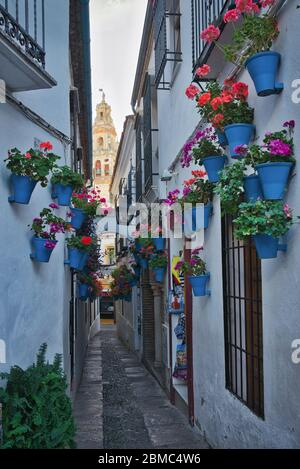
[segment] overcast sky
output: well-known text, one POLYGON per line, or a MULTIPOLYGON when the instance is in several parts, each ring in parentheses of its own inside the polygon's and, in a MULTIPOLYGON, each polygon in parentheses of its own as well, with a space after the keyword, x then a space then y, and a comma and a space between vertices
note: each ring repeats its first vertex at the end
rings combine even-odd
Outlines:
POLYGON ((130 103, 137 61, 143 26, 146 9, 147 0, 91 0, 91 37, 92 59, 93 99, 93 108, 95 114, 95 108, 101 97, 100 88, 104 89, 108 103, 112 106, 113 116, 119 138, 122 131, 125 116, 132 113, 130 103))

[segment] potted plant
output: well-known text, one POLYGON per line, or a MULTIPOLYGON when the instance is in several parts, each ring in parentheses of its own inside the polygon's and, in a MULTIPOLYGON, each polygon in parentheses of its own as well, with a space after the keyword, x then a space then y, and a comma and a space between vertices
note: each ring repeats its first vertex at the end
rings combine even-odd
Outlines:
POLYGON ((255 202, 244 203, 240 205, 238 217, 234 220, 235 228, 235 234, 238 239, 242 240, 253 237, 258 255, 261 259, 268 259, 277 257, 278 250, 286 250, 286 247, 279 244, 279 238, 285 235, 289 230, 293 223, 292 212, 288 205, 284 205, 280 202, 276 201, 269 201, 259 200, 255 202))
POLYGON ((148 266, 149 260, 154 253, 154 247, 152 241, 149 239, 144 238, 142 242, 143 243, 140 252, 140 259, 139 261, 141 266, 144 270, 148 268, 148 266))
POLYGON ((234 27, 233 39, 231 44, 223 46, 226 59, 240 65, 245 65, 254 83, 258 96, 267 96, 280 93, 284 87, 282 83, 278 83, 276 78, 281 59, 281 55, 277 52, 270 50, 273 43, 279 34, 278 23, 275 17, 270 12, 275 0, 263 0, 255 2, 251 2, 242 0, 235 0, 236 8, 228 11, 223 18, 226 23, 232 23, 237 22, 242 15, 244 20, 239 28, 234 27))
POLYGON ((211 294, 207 290, 207 284, 211 275, 207 271, 206 267, 206 263, 202 260, 199 253, 204 249, 202 248, 197 248, 191 252, 191 257, 189 261, 185 261, 183 260, 179 261, 175 267, 176 270, 187 276, 188 280, 192 287, 194 296, 198 297, 205 296, 211 294))
POLYGON ((166 253, 160 252, 155 254, 151 257, 151 258, 149 262, 149 266, 153 271, 155 278, 156 281, 160 283, 163 282, 165 271, 168 264, 168 258, 166 253))
POLYGON ((12 172, 11 180, 12 184, 12 195, 8 198, 9 202, 13 202, 21 204, 29 204, 32 193, 37 183, 40 182, 42 187, 46 187, 48 183, 47 177, 52 169, 55 167, 56 162, 60 157, 51 152, 52 148, 53 148, 50 142, 42 142, 38 149, 29 149, 26 153, 22 153, 19 149, 15 148, 11 149, 8 153, 8 158, 5 160, 7 168, 12 172))
POLYGON ((78 193, 73 193, 71 201, 72 201, 72 206, 70 210, 71 216, 71 224, 73 228, 79 230, 82 226, 87 217, 94 218, 96 217, 98 209, 101 205, 106 203, 106 199, 99 196, 101 191, 93 189, 89 190, 85 189, 78 193))
POLYGON ((53 170, 52 175, 51 181, 53 186, 53 192, 52 196, 58 200, 58 204, 62 206, 70 206, 71 198, 73 191, 79 191, 83 187, 84 183, 83 177, 78 173, 74 171, 68 166, 62 166, 53 170))
POLYGON ((92 249, 95 242, 91 236, 81 236, 73 235, 67 240, 67 244, 69 256, 69 260, 67 262, 70 266, 70 267, 75 269, 79 271, 83 270, 87 262, 90 253, 92 249))
MULTIPOLYGON (((203 135, 199 134, 199 139, 196 146, 193 147, 192 152, 195 163, 205 167, 206 172, 208 177, 208 180, 213 183, 218 182, 219 178, 219 172, 224 168, 227 158, 221 145, 216 141, 217 137, 212 127, 209 127, 202 132, 203 135)), ((184 163, 182 161, 182 166, 184 163)))
POLYGON ((54 214, 53 210, 57 208, 56 204, 50 204, 50 208, 45 208, 40 212, 40 216, 34 219, 31 226, 31 230, 35 233, 32 239, 33 253, 30 255, 31 259, 41 263, 48 263, 52 253, 57 243, 56 236, 59 233, 64 233, 68 229, 68 225, 62 218, 58 217, 54 214))
POLYGON ((160 226, 155 229, 155 235, 157 235, 153 237, 152 229, 151 232, 151 240, 154 246, 157 251, 163 251, 165 247, 165 238, 162 237, 162 229, 160 226))
POLYGON ((270 132, 266 134, 263 141, 263 145, 253 145, 248 148, 247 153, 247 158, 257 172, 262 189, 263 195, 266 200, 279 200, 283 198, 285 193, 289 177, 292 169, 296 161, 294 157, 294 150, 293 133, 295 125, 295 121, 288 121, 283 124, 283 130, 276 132, 270 132))

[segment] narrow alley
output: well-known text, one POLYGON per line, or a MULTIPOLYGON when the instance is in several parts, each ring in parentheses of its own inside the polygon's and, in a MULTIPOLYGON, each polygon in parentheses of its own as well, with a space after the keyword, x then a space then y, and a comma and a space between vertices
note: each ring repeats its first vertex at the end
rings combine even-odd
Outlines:
POLYGON ((120 449, 152 449, 201 449, 209 447, 199 433, 188 425, 185 418, 178 409, 174 408, 169 402, 166 395, 153 377, 137 359, 118 339, 113 326, 104 326, 101 332, 93 338, 89 346, 82 380, 75 405, 75 418, 77 429, 77 445, 79 449, 91 448, 120 449))

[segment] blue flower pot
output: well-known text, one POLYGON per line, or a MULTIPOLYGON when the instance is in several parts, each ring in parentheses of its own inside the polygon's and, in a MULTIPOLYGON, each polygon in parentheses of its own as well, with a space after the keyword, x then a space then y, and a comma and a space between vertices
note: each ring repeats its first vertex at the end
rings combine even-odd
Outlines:
POLYGON ((207 284, 209 280, 210 276, 210 274, 204 274, 206 275, 196 276, 189 276, 188 279, 192 287, 194 296, 198 297, 205 296, 209 295, 210 293, 207 289, 207 284))
POLYGON ((258 53, 251 57, 246 61, 245 65, 254 83, 258 96, 262 97, 280 93, 284 88, 283 83, 276 82, 276 78, 280 63, 281 59, 281 55, 277 52, 269 51, 258 53))
POLYGON ((59 205, 62 206, 70 206, 71 198, 72 196, 73 190, 72 186, 67 185, 67 186, 60 184, 55 184, 54 189, 53 189, 59 205))
POLYGON ((75 248, 68 248, 69 258, 69 263, 70 267, 75 269, 79 271, 83 270, 85 266, 89 256, 89 254, 85 252, 75 248))
POLYGON ((86 301, 89 297, 89 286, 87 284, 83 283, 79 283, 78 286, 78 296, 82 301, 86 301))
POLYGON ((207 229, 209 225, 210 218, 212 215, 213 206, 210 202, 210 204, 204 205, 204 207, 194 207, 186 212, 184 215, 184 219, 185 223, 184 223, 183 227, 185 234, 190 234, 198 231, 202 229, 207 229))
POLYGON ((133 254, 136 264, 140 265, 140 256, 137 254, 135 253, 133 254))
POLYGON ((36 185, 37 181, 34 180, 27 176, 20 176, 13 173, 11 177, 12 189, 12 195, 7 199, 11 202, 22 204, 29 204, 31 196, 36 185))
POLYGON ((140 266, 136 266, 138 267, 134 267, 134 272, 136 276, 137 277, 139 278, 141 274, 141 270, 140 266))
POLYGON ((152 238, 152 241, 154 245, 156 250, 159 251, 163 251, 165 246, 165 238, 160 238, 161 237, 157 238, 152 238))
POLYGON ((222 171, 225 165, 227 158, 226 156, 209 156, 204 158, 203 159, 203 164, 207 173, 209 181, 214 183, 219 181, 220 177, 219 172, 222 171))
POLYGON ((163 282, 165 274, 165 268, 153 268, 153 271, 156 282, 161 283, 163 282))
POLYGON ((230 154, 232 158, 243 158, 235 152, 235 147, 242 145, 248 145, 253 137, 255 132, 255 126, 251 124, 232 124, 225 127, 225 133, 229 142, 230 154))
POLYGON ((131 294, 129 295, 125 295, 123 298, 123 300, 127 302, 131 302, 132 300, 132 295, 131 294))
POLYGON ((244 178, 244 182, 245 198, 247 202, 259 200, 257 199, 263 199, 263 195, 259 178, 257 175, 251 175, 244 178))
POLYGON ((219 144, 223 147, 226 147, 228 144, 228 142, 225 132, 221 132, 220 130, 216 130, 216 132, 218 139, 219 144))
MULTIPOLYGON (((32 240, 32 244, 33 250, 32 254, 30 255, 31 259, 37 262, 44 263, 48 263, 49 261, 54 248, 50 249, 45 246, 45 245, 48 240, 46 239, 34 237, 32 240)), ((56 243, 57 245, 57 241, 52 241, 56 243)))
POLYGON ((279 239, 268 235, 260 234, 256 234, 258 235, 253 236, 258 256, 261 259, 267 259, 276 258, 278 253, 279 247, 279 239))
POLYGON ((81 209, 75 208, 71 208, 72 217, 71 220, 71 224, 74 229, 79 230, 82 226, 86 218, 86 216, 85 212, 81 209))
POLYGON ((142 269, 146 270, 148 267, 148 260, 143 258, 140 258, 140 264, 142 268, 142 269))
POLYGON ((139 252, 141 250, 142 246, 139 241, 136 240, 135 243, 136 250, 139 252))
POLYGON ((135 287, 137 284, 137 279, 132 279, 129 283, 129 284, 131 287, 135 287))
POLYGON ((264 197, 267 200, 281 200, 284 196, 286 189, 289 177, 293 164, 288 162, 270 163, 260 164, 256 166, 258 174, 264 197))

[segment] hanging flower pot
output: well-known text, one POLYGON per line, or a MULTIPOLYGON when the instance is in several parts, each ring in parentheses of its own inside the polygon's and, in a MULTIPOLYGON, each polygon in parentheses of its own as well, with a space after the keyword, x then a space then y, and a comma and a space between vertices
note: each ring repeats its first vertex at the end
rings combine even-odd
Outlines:
POLYGON ((197 232, 202 229, 207 229, 209 225, 210 218, 212 215, 213 205, 210 203, 201 207, 194 207, 186 211, 184 215, 184 232, 188 235, 192 233, 197 232))
POLYGON ((153 268, 153 271, 156 282, 161 283, 163 282, 165 274, 165 268, 153 268))
POLYGON ((144 258, 140 258, 140 264, 143 270, 146 270, 148 267, 148 260, 144 258))
POLYGON ((209 181, 212 182, 218 182, 219 180, 219 172, 224 168, 227 157, 225 156, 210 156, 203 158, 203 164, 207 173, 209 181))
POLYGON ((246 61, 245 65, 254 83, 258 96, 262 97, 267 96, 274 94, 279 94, 284 88, 283 83, 276 82, 276 78, 281 59, 281 55, 277 52, 271 51, 266 51, 255 54, 246 61))
POLYGON ((126 302, 131 302, 132 300, 132 295, 130 294, 131 295, 127 295, 123 296, 123 300, 126 302))
POLYGON ((218 139, 219 144, 223 147, 226 147, 228 144, 228 142, 225 132, 219 131, 221 130, 216 130, 216 132, 218 139))
POLYGON ((286 251, 288 246, 284 245, 279 245, 279 238, 276 238, 269 235, 262 234, 258 234, 253 237, 259 259, 267 259, 276 258, 279 251, 286 251))
POLYGON ((244 178, 244 183, 245 197, 246 201, 255 201, 258 199, 263 199, 263 195, 259 178, 257 175, 253 174, 244 178))
POLYGON ((210 274, 203 274, 205 275, 195 276, 188 276, 188 279, 192 287, 194 296, 198 297, 205 296, 209 295, 210 293, 207 289, 207 284, 209 280, 210 276, 210 274))
POLYGON ((52 241, 52 240, 35 237, 32 240, 33 251, 31 255, 30 254, 31 259, 37 262, 44 263, 48 263, 50 259, 52 253, 57 243, 57 241, 52 241))
POLYGON ((80 250, 76 248, 68 248, 69 259, 68 262, 71 268, 73 268, 81 272, 84 268, 88 259, 89 254, 87 252, 80 250))
POLYGON ((286 188, 291 170, 293 166, 293 163, 285 162, 266 163, 257 165, 256 168, 260 181, 264 197, 267 200, 278 200, 283 199, 286 188))
POLYGON ((55 184, 54 190, 57 201, 60 206, 70 206, 73 190, 72 186, 60 184, 58 183, 59 184, 55 184))
POLYGON ((71 220, 71 224, 74 229, 79 230, 82 226, 86 218, 86 216, 85 212, 81 209, 73 208, 71 208, 72 217, 71 220))
POLYGON ((141 243, 137 240, 135 240, 135 247, 137 252, 138 252, 140 251, 142 247, 141 243))
POLYGON ((138 265, 134 267, 134 272, 136 277, 139 278, 141 274, 141 269, 139 265, 138 265))
POLYGON ((163 251, 165 246, 165 238, 164 238, 158 237, 160 238, 152 238, 152 242, 154 245, 156 250, 159 251, 163 251))
POLYGON ((83 283, 80 282, 78 285, 78 296, 82 301, 86 301, 89 297, 89 286, 87 284, 83 283))
POLYGON ((240 158, 241 156, 240 154, 236 153, 235 148, 242 145, 248 145, 253 137, 255 132, 255 126, 251 124, 244 124, 234 124, 228 125, 224 128, 226 136, 229 142, 230 154, 232 158, 240 158))
POLYGON ((29 204, 33 191, 38 181, 32 179, 27 176, 20 176, 13 173, 11 177, 12 189, 12 195, 8 198, 9 202, 12 202, 22 204, 29 204))

